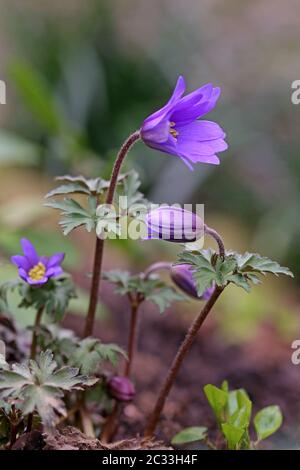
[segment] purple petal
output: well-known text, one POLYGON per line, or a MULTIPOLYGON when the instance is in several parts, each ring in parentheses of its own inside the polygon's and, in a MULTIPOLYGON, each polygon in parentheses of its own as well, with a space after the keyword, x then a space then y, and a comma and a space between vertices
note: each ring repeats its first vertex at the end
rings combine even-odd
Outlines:
POLYGON ((55 277, 63 273, 63 269, 59 266, 55 266, 47 269, 45 274, 48 278, 53 277, 55 277))
POLYGON ((17 266, 19 268, 21 268, 27 271, 30 269, 31 265, 27 258, 23 256, 19 255, 16 255, 11 257, 11 262, 17 266))
POLYGON ((45 256, 41 256, 40 258, 39 256, 39 260, 47 269, 49 258, 45 256))
POLYGON ((37 264, 39 262, 39 258, 36 251, 34 247, 30 241, 24 238, 22 239, 21 240, 21 244, 24 254, 30 263, 33 265, 37 264))
POLYGON ((176 123, 180 123, 182 124, 190 122, 201 117, 211 111, 215 106, 218 99, 220 95, 220 87, 213 88, 211 84, 208 84, 193 93, 188 95, 182 99, 176 104, 172 113, 169 119, 176 123))
POLYGON ((27 270, 26 272, 23 268, 19 268, 18 272, 20 277, 24 280, 27 281, 29 277, 28 276, 27 270))
POLYGON ((28 284, 32 285, 36 285, 36 286, 45 284, 48 280, 48 277, 46 276, 45 275, 42 279, 38 280, 34 280, 29 277, 28 276, 26 280, 28 284))
POLYGON ((218 139, 223 139, 225 136, 224 130, 215 122, 202 120, 198 120, 184 125, 176 125, 176 130, 178 131, 179 137, 187 136, 188 138, 192 138, 193 140, 206 141, 218 139))
POLYGON ((184 78, 181 76, 179 76, 175 88, 171 97, 165 106, 164 106, 154 113, 145 119, 144 124, 149 122, 150 120, 153 124, 153 126, 157 124, 161 119, 165 117, 165 116, 179 99, 180 99, 184 92, 186 87, 184 78))
POLYGON ((65 253, 57 253, 55 254, 49 258, 47 265, 48 268, 54 267, 60 264, 63 260, 65 256, 65 253))
POLYGON ((142 130, 142 136, 144 141, 151 147, 152 142, 158 143, 163 143, 167 141, 170 135, 170 123, 168 119, 163 119, 157 123, 157 120, 153 121, 149 121, 148 123, 144 123, 142 130))

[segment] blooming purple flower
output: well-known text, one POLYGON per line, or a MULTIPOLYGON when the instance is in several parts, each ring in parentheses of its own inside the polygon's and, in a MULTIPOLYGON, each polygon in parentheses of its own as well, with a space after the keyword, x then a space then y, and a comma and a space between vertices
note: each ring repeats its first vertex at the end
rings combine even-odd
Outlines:
POLYGON ((164 205, 149 212, 146 217, 146 224, 148 228, 148 234, 147 239, 160 239, 180 243, 193 242, 202 237, 204 232, 204 227, 203 220, 196 214, 178 207, 164 205))
POLYGON ((226 150, 228 147, 224 139, 226 135, 220 126, 214 122, 203 120, 198 120, 214 108, 220 95, 220 88, 215 87, 211 84, 207 84, 187 95, 182 97, 186 87, 184 78, 181 75, 178 79, 175 89, 170 99, 167 104, 153 114, 146 118, 141 128, 141 137, 148 146, 168 154, 174 155, 180 157, 185 164, 193 171, 193 164, 199 162, 203 163, 216 164, 221 163, 215 153, 226 150))
POLYGON ((111 396, 119 401, 121 401, 125 402, 130 401, 134 398, 135 394, 135 388, 133 384, 127 377, 121 376, 113 376, 108 382, 108 390, 111 396))
POLYGON ((60 265, 64 258, 65 254, 63 253, 57 253, 49 258, 42 256, 38 256, 35 248, 29 240, 25 239, 21 239, 21 245, 24 255, 25 256, 19 255, 12 256, 11 261, 18 267, 19 275, 21 278, 29 284, 37 286, 44 284, 52 277, 60 275, 63 271, 60 265))
POLYGON ((193 271, 190 265, 186 264, 182 264, 178 265, 172 265, 170 271, 170 275, 172 280, 175 284, 178 287, 184 292, 190 296, 199 300, 209 300, 214 290, 215 286, 210 287, 205 290, 203 294, 199 297, 197 293, 197 290, 195 282, 193 278, 193 271))

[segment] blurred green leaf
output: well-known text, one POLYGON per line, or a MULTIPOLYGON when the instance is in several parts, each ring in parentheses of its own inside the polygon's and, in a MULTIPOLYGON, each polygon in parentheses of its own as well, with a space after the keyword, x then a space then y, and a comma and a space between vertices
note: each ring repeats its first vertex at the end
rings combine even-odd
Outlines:
POLYGON ((264 408, 258 412, 254 418, 254 424, 255 428, 258 438, 258 440, 262 440, 267 438, 276 432, 281 426, 283 419, 282 414, 280 409, 278 405, 269 406, 264 408))
POLYGON ((222 423, 221 428, 224 435, 227 441, 228 449, 231 450, 236 450, 239 443, 244 433, 244 429, 232 425, 228 423, 222 423))
POLYGON ((203 389, 206 397, 210 405, 213 410, 217 420, 218 424, 220 425, 222 421, 224 421, 225 418, 224 413, 225 406, 226 408, 228 393, 223 390, 220 389, 213 385, 209 384, 207 384, 203 389))
POLYGON ((57 134, 62 127, 63 122, 61 117, 61 113, 56 104, 52 94, 51 90, 45 81, 43 77, 32 65, 27 62, 23 62, 20 60, 11 64, 10 71, 10 75, 11 79, 14 83, 23 99, 27 107, 31 112, 38 124, 42 126, 44 130, 52 134, 57 134))
POLYGON ((205 427, 188 427, 181 431, 172 438, 171 443, 173 445, 183 444, 203 440, 207 437, 207 428, 205 427))

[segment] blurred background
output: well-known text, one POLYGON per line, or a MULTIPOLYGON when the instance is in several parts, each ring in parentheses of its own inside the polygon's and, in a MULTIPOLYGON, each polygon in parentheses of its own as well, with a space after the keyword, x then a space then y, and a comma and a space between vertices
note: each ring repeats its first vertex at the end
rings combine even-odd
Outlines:
MULTIPOLYGON (((295 274, 295 280, 274 279, 254 288, 251 296, 233 287, 225 294, 208 328, 213 330, 216 345, 222 345, 222 353, 242 348, 246 363, 253 364, 251 371, 260 377, 259 382, 245 371, 236 377, 237 366, 230 371, 234 385, 252 387, 253 399, 264 405, 277 400, 285 408, 287 427, 297 428, 300 416, 297 399, 300 388, 300 370, 290 362, 291 342, 300 337, 299 301, 300 237, 300 106, 291 104, 291 83, 299 77, 299 26, 300 4, 297 0, 259 0, 248 2, 233 0, 67 0, 43 2, 36 0, 0 0, 0 78, 7 84, 7 104, 0 107, 0 280, 15 277, 16 271, 9 263, 9 256, 20 251, 19 238, 24 235, 36 243, 39 251, 48 254, 56 250, 67 252, 65 267, 72 271, 79 286, 79 298, 72 303, 72 311, 79 314, 85 311, 89 281, 85 274, 91 269, 94 238, 80 229, 66 239, 57 228, 57 214, 43 206, 43 197, 53 186, 53 176, 67 173, 108 177, 117 149, 130 132, 139 127, 144 118, 167 100, 179 74, 184 74, 190 91, 209 81, 222 88, 222 94, 218 105, 208 118, 221 124, 227 133, 229 150, 221 155, 221 166, 197 165, 193 174, 176 159, 137 145, 126 162, 127 168, 137 167, 142 179, 144 192, 153 202, 205 203, 205 221, 222 233, 228 248, 259 252, 289 266, 295 274)), ((112 241, 107 244, 105 264, 108 269, 122 266, 138 271, 159 258, 174 259, 178 248, 162 243, 139 244, 128 241, 112 241)), ((220 363, 214 363, 217 374, 191 380, 199 395, 204 380, 223 379, 226 373, 220 363)), ((178 323, 187 322, 198 304, 192 303, 175 313, 178 323)), ((108 325, 117 324, 108 301, 104 320, 108 325)), ((31 322, 31 313, 15 310, 21 325, 31 322)), ((154 312, 154 327, 159 329, 164 319, 154 312)), ((288 430, 280 439, 293 441, 288 430)), ((17 295, 11 302, 16 307, 17 295)))

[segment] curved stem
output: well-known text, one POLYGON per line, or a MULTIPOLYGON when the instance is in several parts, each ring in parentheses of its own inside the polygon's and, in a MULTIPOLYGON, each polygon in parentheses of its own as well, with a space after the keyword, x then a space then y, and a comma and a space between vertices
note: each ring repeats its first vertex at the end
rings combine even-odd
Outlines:
POLYGON ((125 377, 130 377, 133 361, 134 356, 135 354, 137 341, 138 325, 138 313, 139 303, 135 302, 131 302, 131 312, 130 327, 128 345, 128 349, 127 353, 128 357, 128 361, 126 363, 124 373, 125 377))
MULTIPOLYGON (((104 239, 97 238, 96 242, 92 277, 89 304, 84 331, 84 337, 90 336, 93 332, 99 290, 101 278, 104 239)), ((112 204, 120 170, 123 162, 129 150, 140 137, 140 131, 136 131, 131 135, 127 139, 122 146, 118 154, 113 168, 109 186, 106 197, 106 204, 112 204)))
POLYGON ((175 356, 160 390, 153 410, 149 418, 144 434, 146 438, 152 437, 156 428, 167 398, 177 376, 179 370, 183 361, 190 349, 194 341, 201 326, 222 292, 224 288, 216 287, 210 298, 191 325, 184 339, 175 356))
POLYGON ((225 248, 223 240, 217 231, 205 225, 204 228, 204 232, 212 237, 217 242, 219 250, 220 257, 223 259, 225 258, 225 248))
POLYGON ((35 320, 33 333, 32 335, 32 339, 30 355, 30 359, 35 359, 36 354, 37 342, 37 337, 38 337, 37 333, 37 329, 40 325, 41 320, 43 311, 44 309, 44 305, 38 309, 35 320))
POLYGON ((157 271, 163 270, 164 269, 168 270, 171 268, 172 264, 171 262, 157 262, 152 264, 145 270, 144 274, 144 278, 148 278, 151 274, 157 271))

